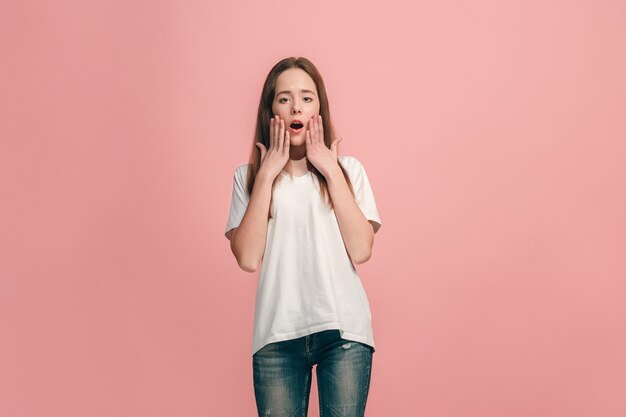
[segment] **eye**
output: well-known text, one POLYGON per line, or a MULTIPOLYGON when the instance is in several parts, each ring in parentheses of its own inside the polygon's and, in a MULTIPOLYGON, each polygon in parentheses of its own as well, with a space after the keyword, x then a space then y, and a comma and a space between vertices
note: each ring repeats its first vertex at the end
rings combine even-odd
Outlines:
MULTIPOLYGON (((284 103, 287 102, 282 100, 286 100, 290 100, 289 99, 285 97, 281 97, 283 98, 278 99, 279 103, 284 103)), ((313 101, 313 99, 314 98, 306 96, 308 97, 304 97, 304 100, 309 100, 305 102, 307 102, 309 103, 313 101)))

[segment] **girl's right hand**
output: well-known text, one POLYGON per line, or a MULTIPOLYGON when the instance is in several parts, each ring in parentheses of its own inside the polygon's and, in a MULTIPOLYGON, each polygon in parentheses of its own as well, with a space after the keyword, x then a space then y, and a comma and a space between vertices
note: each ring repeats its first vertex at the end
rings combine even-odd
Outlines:
POLYGON ((261 166, 258 174, 263 174, 272 180, 277 177, 283 169, 289 159, 290 139, 289 131, 286 130, 284 121, 277 115, 270 120, 270 145, 268 150, 260 141, 255 144, 261 150, 261 166))

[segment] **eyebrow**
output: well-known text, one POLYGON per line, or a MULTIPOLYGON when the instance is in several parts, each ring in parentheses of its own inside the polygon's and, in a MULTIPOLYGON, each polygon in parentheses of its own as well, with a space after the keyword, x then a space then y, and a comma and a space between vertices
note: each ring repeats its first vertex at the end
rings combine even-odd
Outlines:
MULTIPOLYGON (((291 94, 290 90, 285 90, 277 93, 276 95, 285 94, 291 94)), ((310 93, 314 95, 316 94, 314 92, 310 90, 302 89, 301 92, 306 93, 310 93)))

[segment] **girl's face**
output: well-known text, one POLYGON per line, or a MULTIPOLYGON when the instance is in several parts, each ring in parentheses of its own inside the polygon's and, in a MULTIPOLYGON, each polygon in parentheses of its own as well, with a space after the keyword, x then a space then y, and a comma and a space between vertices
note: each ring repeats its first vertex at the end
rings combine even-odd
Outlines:
POLYGON ((273 115, 277 115, 285 122, 285 129, 289 131, 291 145, 304 145, 306 136, 305 135, 309 121, 314 115, 318 115, 320 110, 320 105, 316 87, 314 81, 304 70, 297 68, 291 68, 282 72, 277 79, 274 100, 272 104, 272 111, 273 115), (294 121, 299 121, 302 126, 294 126, 294 121))

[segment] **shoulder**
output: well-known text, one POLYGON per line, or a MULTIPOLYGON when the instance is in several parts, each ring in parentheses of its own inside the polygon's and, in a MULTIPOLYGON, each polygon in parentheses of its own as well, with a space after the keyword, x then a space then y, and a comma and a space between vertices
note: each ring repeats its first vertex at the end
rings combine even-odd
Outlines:
POLYGON ((244 188, 247 180, 247 175, 250 164, 246 163, 247 164, 242 164, 237 166, 234 171, 233 179, 236 184, 240 187, 244 188))
POLYGON ((247 172, 248 169, 250 165, 249 163, 244 163, 237 166, 235 171, 238 172, 247 172))
POLYGON ((235 175, 240 177, 244 177, 245 179, 245 175, 246 175, 250 165, 249 163, 246 163, 238 165, 235 170, 235 175))
POLYGON ((338 156, 338 160, 342 166, 346 169, 349 174, 353 174, 357 172, 364 167, 362 164, 355 156, 341 155, 343 156, 338 156))

